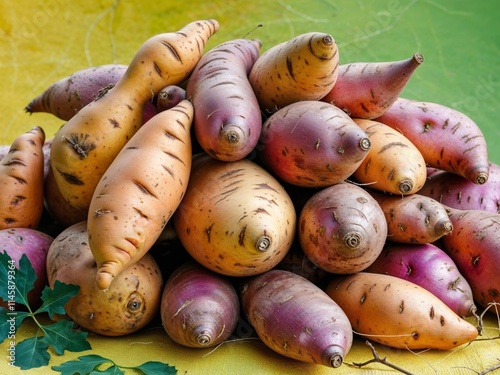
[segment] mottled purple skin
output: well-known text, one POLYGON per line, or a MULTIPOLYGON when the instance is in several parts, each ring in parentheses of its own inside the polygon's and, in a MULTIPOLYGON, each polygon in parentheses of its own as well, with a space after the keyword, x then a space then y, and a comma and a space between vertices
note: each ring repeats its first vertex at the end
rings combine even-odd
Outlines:
POLYGON ((283 355, 300 361, 319 364, 331 367, 339 367, 352 346, 353 336, 351 325, 346 315, 334 301, 321 289, 306 279, 292 272, 274 269, 254 277, 242 285, 240 296, 243 311, 246 317, 264 343, 273 350, 283 355))
POLYGON ((311 197, 305 205, 300 214, 298 224, 298 234, 301 247, 308 258, 319 267, 328 272, 342 274, 347 274, 359 272, 367 268, 379 255, 382 250, 387 237, 388 230, 386 218, 380 206, 368 192, 359 186, 346 182, 342 182, 321 190, 311 197))
POLYGON ((262 126, 262 118, 260 108, 254 92, 248 80, 249 71, 258 58, 261 45, 259 41, 247 39, 237 39, 220 44, 209 51, 202 57, 190 76, 186 88, 186 98, 192 101, 195 108, 193 123, 194 132, 199 143, 206 152, 216 159, 226 161, 235 161, 243 158, 250 154, 257 144, 262 126))
MULTIPOLYGON (((85 106, 96 99, 100 95, 104 94, 106 90, 118 82, 127 70, 127 65, 117 64, 107 64, 81 69, 55 82, 48 87, 36 97, 32 99, 25 109, 25 111, 31 114, 39 112, 43 112, 52 114, 62 120, 68 121, 85 106)), ((156 113, 156 108, 151 101, 144 106, 143 121, 144 123, 156 113)))
POLYGON ((462 274, 466 279, 471 287, 476 304, 486 309, 489 303, 500 303, 500 214, 482 210, 460 210, 447 207, 455 230, 450 234, 441 238, 442 248, 453 260, 462 274))
POLYGON ((285 182, 304 187, 315 187, 319 188, 329 186, 345 180, 356 170, 366 156, 371 146, 368 136, 346 113, 334 105, 318 101, 303 101, 293 103, 275 112, 264 122, 259 143, 257 150, 259 157, 269 170, 285 182))
POLYGON ((386 274, 398 277, 414 283, 426 289, 439 298, 456 313, 460 316, 465 317, 471 316, 476 310, 470 285, 461 273, 452 259, 444 250, 433 244, 404 244, 387 242, 382 252, 372 265, 367 268, 366 272, 386 274))
POLYGON ((190 261, 176 268, 165 283, 161 303, 161 317, 164 328, 171 339, 184 346, 199 348, 212 347, 228 339, 236 327, 239 319, 240 307, 238 295, 234 287, 226 277, 209 270, 194 261, 190 261))
POLYGON ((411 57, 403 60, 387 62, 359 62, 340 65, 337 80, 332 90, 321 100, 334 104, 348 113, 353 117, 372 119, 380 116, 393 104, 407 84, 416 69, 423 63, 424 59, 420 53, 416 53, 411 57))
MULTIPOLYGON (((17 269, 19 269, 19 262, 23 254, 25 253, 33 268, 37 277, 33 288, 28 295, 28 303, 32 309, 36 309, 41 303, 41 298, 42 291, 48 283, 46 269, 46 263, 48 250, 54 238, 47 234, 37 230, 29 228, 12 228, 0 230, 0 252, 8 254, 15 263, 17 269)), ((0 306, 7 308, 7 302, 0 299, 0 306)))
POLYGON ((432 198, 447 206, 458 209, 465 210, 483 210, 496 213, 500 213, 500 165, 490 161, 489 166, 490 168, 488 181, 481 185, 475 184, 469 180, 452 172, 442 171, 431 174, 419 193, 432 198))

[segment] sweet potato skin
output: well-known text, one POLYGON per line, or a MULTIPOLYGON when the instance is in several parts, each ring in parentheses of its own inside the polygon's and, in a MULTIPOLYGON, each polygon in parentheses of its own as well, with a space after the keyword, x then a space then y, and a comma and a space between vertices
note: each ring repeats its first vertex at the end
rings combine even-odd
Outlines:
POLYGON ((373 197, 361 187, 347 182, 342 182, 337 184, 324 188, 312 196, 306 203, 300 213, 298 225, 298 235, 301 247, 308 258, 321 269, 331 273, 346 274, 360 272, 370 265, 379 256, 387 237, 387 223, 383 211, 373 197))
POLYGON ((486 141, 480 128, 471 118, 457 110, 438 103, 418 101, 400 97, 377 120, 399 131, 407 137, 419 150, 429 166, 439 168, 462 176, 477 184, 484 184, 488 179, 489 174, 488 155, 486 141))
POLYGON ((452 259, 439 247, 431 243, 421 244, 413 244, 386 242, 383 250, 379 257, 364 271, 391 275, 407 280, 423 287, 433 293, 458 315, 464 317, 472 316, 476 309, 471 288, 468 282, 460 272, 452 259))
POLYGON ((367 155, 351 176, 360 183, 367 184, 370 188, 397 195, 407 195, 416 193, 421 189, 425 182, 427 170, 425 161, 421 153, 411 141, 398 131, 378 121, 374 120, 358 118, 353 118, 354 122, 364 130, 369 137, 371 143, 371 147, 367 155))
POLYGON ((477 328, 467 321, 461 318, 437 297, 430 292, 418 285, 394 276, 367 272, 360 272, 355 274, 334 276, 329 282, 326 288, 326 293, 341 307, 348 317, 352 325, 354 331, 372 340, 392 347, 404 349, 431 349, 450 350, 475 339, 478 334, 477 328))
POLYGON ((500 262, 500 214, 481 210, 463 210, 446 207, 454 227, 453 233, 442 238, 442 247, 453 260, 470 285, 477 305, 487 309, 489 303, 500 303, 500 273, 498 269, 500 262))
POLYGON ((464 210, 483 210, 496 213, 500 213, 500 165, 491 161, 489 163, 489 175, 488 180, 483 184, 475 184, 468 179, 455 173, 441 170, 439 170, 429 176, 419 193, 432 198, 449 207, 464 210))
POLYGON ((186 88, 186 95, 193 103, 196 108, 193 127, 197 139, 203 150, 218 160, 232 161, 244 158, 252 151, 258 142, 262 126, 262 119, 257 98, 248 79, 248 73, 259 56, 261 45, 261 41, 246 39, 234 39, 220 44, 203 55, 190 76, 186 88))
POLYGON ((397 99, 414 72, 424 61, 423 55, 417 52, 412 57, 402 60, 387 62, 359 62, 339 65, 337 80, 331 91, 320 100, 334 104, 353 117, 369 119, 374 119, 382 115, 397 99))
POLYGON ((311 282, 296 274, 282 270, 271 270, 246 281, 242 286, 240 294, 243 312, 263 342, 271 349, 285 356, 309 363, 314 363, 336 368, 340 366, 352 345, 353 337, 352 328, 346 315, 329 297, 325 292, 311 282))
POLYGON ((438 240, 442 237, 452 232, 453 226, 445 208, 441 203, 429 197, 422 195, 418 192, 414 194, 403 196, 384 194, 375 190, 369 189, 370 194, 378 203, 382 209, 386 218, 388 227, 388 239, 393 242, 423 244, 434 242, 438 240))
POLYGON ((268 172, 262 167, 246 158, 236 161, 228 162, 215 159, 205 153, 194 155, 189 184, 183 199, 173 216, 173 223, 180 240, 192 257, 200 263, 213 271, 229 276, 252 276, 269 270, 282 260, 291 246, 295 233, 296 215, 293 203, 283 186, 268 172))
POLYGON ((331 104, 319 101, 305 100, 287 105, 274 113, 264 122, 257 150, 257 154, 264 165, 283 181, 302 187, 322 188, 342 181, 349 177, 357 168, 366 156, 371 146, 370 140, 364 131, 357 126, 352 119, 339 108, 331 104))

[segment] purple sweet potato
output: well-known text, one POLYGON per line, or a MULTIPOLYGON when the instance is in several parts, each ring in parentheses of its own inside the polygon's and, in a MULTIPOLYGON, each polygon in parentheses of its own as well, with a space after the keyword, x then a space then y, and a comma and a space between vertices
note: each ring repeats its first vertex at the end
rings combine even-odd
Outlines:
MULTIPOLYGON (((47 253, 54 239, 52 236, 38 230, 29 228, 9 228, 0 230, 0 253, 7 253, 14 262, 16 269, 19 269, 19 262, 22 256, 26 255, 34 271, 37 278, 34 283, 34 287, 28 294, 28 303, 33 312, 40 306, 42 291, 48 283, 46 268, 47 253)), ((0 305, 9 310, 8 301, 3 301, 0 297, 0 305)), ((8 289, 11 290, 8 284, 8 289)))
POLYGON ((446 210, 441 203, 433 199, 418 193, 404 196, 384 194, 374 190, 368 190, 372 196, 379 204, 383 211, 387 221, 388 229, 388 237, 392 242, 407 243, 418 243, 422 244, 436 241, 443 236, 451 233, 453 227, 446 210))
POLYGON ((190 261, 176 268, 166 281, 163 291, 161 302, 161 318, 163 327, 170 338, 176 342, 187 347, 202 348, 212 347, 228 339, 236 327, 239 318, 240 308, 238 294, 228 278, 209 270, 194 261, 190 261))
POLYGON ((248 77, 249 72, 259 55, 261 45, 260 41, 245 39, 236 39, 220 44, 207 52, 200 60, 189 78, 186 88, 186 98, 192 101, 196 109, 193 122, 194 132, 199 143, 206 152, 218 160, 229 161, 239 160, 247 156, 254 148, 258 142, 262 125, 262 119, 257 98, 249 82, 248 77))
POLYGON ((345 112, 332 104, 319 101, 299 101, 291 104, 275 112, 264 122, 257 150, 258 154, 264 165, 282 180, 288 183, 304 187, 316 187, 321 188, 343 181, 353 173, 365 158, 371 146, 368 136, 345 112))
POLYGON ((355 117, 369 119, 373 119, 382 115, 397 99, 416 69, 423 63, 424 59, 420 53, 416 53, 411 57, 403 60, 387 62, 360 62, 344 64, 339 66, 338 77, 336 82, 332 89, 322 100, 334 104, 347 112, 350 116, 355 117))
POLYGON ((330 297, 321 289, 306 279, 292 272, 274 269, 254 277, 244 283, 240 294, 242 309, 246 317, 266 346, 287 357, 309 363, 315 363, 334 368, 341 366, 352 345, 353 335, 351 325, 346 315, 330 297))
POLYGON ((489 176, 488 181, 481 185, 475 184, 466 178, 451 172, 442 171, 431 174, 422 188, 418 193, 432 198, 447 206, 458 209, 465 210, 483 210, 496 213, 500 213, 500 165, 490 161, 489 166, 489 176))
MULTIPOLYGON (((36 97, 25 107, 25 111, 31 114, 39 112, 49 113, 63 120, 68 121, 85 106, 103 94, 117 83, 122 77, 127 69, 127 65, 117 64, 106 64, 82 69, 74 72, 70 75, 62 78, 52 84, 36 97)), ((150 101, 144 106, 143 117, 144 123, 156 113, 156 108, 150 101)))
POLYGON ((459 270, 471 286, 475 302, 479 306, 486 308, 489 303, 500 303, 500 274, 499 270, 500 258, 500 214, 481 210, 462 210, 446 207, 454 227, 453 233, 442 238, 442 249, 453 259, 459 270))
POLYGON ((438 103, 416 101, 399 97, 377 120, 395 129, 405 135, 419 150, 428 166, 434 167, 458 174, 477 184, 483 184, 487 181, 489 173, 489 167, 486 141, 480 128, 473 120, 463 113, 457 110, 438 103))
POLYGON ((460 316, 465 317, 471 316, 476 310, 470 285, 458 269, 454 262, 446 252, 434 244, 410 244, 386 242, 384 249, 377 259, 367 268, 366 272, 382 273, 398 277, 412 282, 423 287, 438 297, 456 313, 460 316))
POLYGON ((322 189, 312 196, 305 205, 299 217, 298 228, 298 234, 300 243, 304 252, 311 261, 323 270, 333 273, 344 274, 359 272, 366 268, 379 256, 387 237, 387 223, 383 211, 374 198, 365 189, 345 181, 322 189))
POLYGON ((160 90, 161 91, 157 94, 156 101, 156 108, 157 112, 159 112, 170 109, 174 107, 179 103, 186 98, 186 93, 184 88, 178 85, 169 85, 160 90))

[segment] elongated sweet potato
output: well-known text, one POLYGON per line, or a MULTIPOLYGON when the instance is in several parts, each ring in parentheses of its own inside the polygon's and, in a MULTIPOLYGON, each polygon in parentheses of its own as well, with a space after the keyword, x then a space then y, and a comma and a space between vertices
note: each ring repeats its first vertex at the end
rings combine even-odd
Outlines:
POLYGON ((0 161, 0 229, 25 227, 36 229, 42 216, 44 197, 43 189, 44 173, 44 156, 43 147, 45 140, 45 134, 42 128, 36 126, 30 130, 17 136, 12 143, 8 153, 0 161))
POLYGON ((257 150, 259 158, 266 167, 282 180, 292 184, 304 187, 325 187, 343 181, 353 173, 359 166, 368 153, 371 146, 370 140, 366 134, 347 114, 337 107, 328 103, 310 100, 292 103, 275 112, 264 122, 257 150))
POLYGON ((254 277, 243 284, 240 295, 243 312, 265 345, 284 356, 308 363, 315 363, 326 366, 336 368, 341 366, 352 345, 353 335, 350 323, 345 313, 339 307, 325 292, 308 280, 292 272, 274 269, 254 277))
POLYGON ((173 216, 173 223, 180 240, 189 254, 201 264, 213 271, 230 276, 250 276, 262 273, 272 268, 285 257, 294 239, 296 222, 296 213, 292 201, 283 186, 268 172, 262 167, 246 158, 236 161, 228 162, 215 159, 205 153, 194 156, 188 188, 181 203, 173 216))
POLYGON ((141 126, 144 105, 154 97, 161 89, 170 84, 178 84, 187 78, 203 54, 203 48, 210 37, 218 30, 219 24, 214 20, 203 20, 189 23, 179 31, 159 34, 145 41, 136 53, 122 78, 101 97, 85 106, 56 133, 51 149, 51 163, 56 181, 63 196, 71 204, 83 210, 88 210, 93 193, 100 179, 118 153, 141 126))
POLYGON ((359 62, 339 65, 337 80, 331 91, 320 100, 336 105, 353 117, 372 119, 379 117, 396 101, 414 72, 424 61, 423 55, 417 52, 412 57, 402 60, 387 62, 359 62))
POLYGON ((412 194, 417 192, 421 189, 425 182, 427 169, 425 161, 421 153, 411 141, 398 131, 380 122, 367 119, 354 118, 354 120, 366 133, 369 137, 372 146, 367 155, 356 170, 352 175, 357 181, 367 185, 371 188, 393 194, 406 195, 412 194))
POLYGON ((488 180, 489 172, 487 146, 481 129, 471 118, 457 110, 438 103, 418 101, 399 97, 377 120, 395 129, 403 134, 418 148, 428 165, 458 174, 477 184, 483 184, 488 180))
POLYGON ((467 321, 460 317, 435 295, 418 285, 395 276, 365 272, 361 272, 351 275, 338 275, 333 277, 326 288, 326 292, 342 309, 346 313, 355 332, 369 339, 392 347, 406 349, 432 349, 449 350, 474 340, 478 334, 477 328, 467 321))
POLYGON ((430 197, 449 207, 464 210, 483 210, 496 213, 500 213, 500 164, 489 161, 489 174, 488 181, 481 185, 475 184, 468 179, 455 173, 446 171, 440 171, 429 176, 424 185, 419 191, 420 194, 430 197))
POLYGON ((435 200, 419 193, 403 196, 385 194, 370 189, 369 192, 378 203, 382 209, 387 220, 388 232, 388 239, 393 242, 406 243, 418 243, 422 244, 434 242, 443 236, 452 232, 453 226, 445 208, 442 204, 435 200))
POLYGON ((250 70, 259 56, 261 41, 246 39, 235 39, 220 44, 203 55, 190 76, 186 88, 186 97, 190 99, 196 109, 193 127, 197 140, 203 149, 214 158, 226 161, 232 161, 244 158, 252 151, 258 142, 262 126, 262 118, 257 98, 248 79, 250 70))
POLYGON ((291 103, 303 100, 319 100, 329 92, 335 84, 338 75, 339 53, 335 39, 331 35, 319 32, 309 32, 295 37, 272 47, 260 55, 250 71, 249 80, 257 97, 260 107, 264 114, 271 113, 291 103))
POLYGON ((166 281, 163 291, 161 303, 161 319, 163 327, 170 338, 181 345, 197 348, 205 348, 217 345, 229 338, 235 329, 238 322, 240 311, 239 297, 233 285, 228 278, 207 269, 196 262, 190 261, 176 268, 166 281))
POLYGON ((446 207, 454 227, 453 233, 442 238, 442 247, 453 260, 471 287, 476 304, 485 308, 492 302, 500 303, 500 273, 498 267, 500 263, 500 214, 481 210, 463 210, 446 207))
POLYGON ((434 294, 457 314, 462 317, 472 316, 476 309, 470 285, 460 272, 452 259, 444 250, 433 244, 414 244, 386 242, 384 249, 379 257, 364 271, 392 275, 407 280, 419 285, 434 294))
POLYGON ((193 119, 193 105, 189 100, 183 100, 174 108, 159 113, 138 130, 113 161, 100 180, 90 203, 87 222, 90 247, 97 263, 97 284, 102 289, 108 288, 113 279, 127 266, 133 264, 145 254, 157 240, 184 196, 188 183, 191 169, 192 153, 190 131, 193 119))
POLYGON ((298 231, 299 241, 304 252, 310 260, 320 268, 329 272, 343 274, 359 272, 365 269, 379 256, 387 237, 387 224, 382 209, 369 193, 359 186, 346 182, 342 182, 322 189, 312 196, 305 205, 299 216, 298 231))

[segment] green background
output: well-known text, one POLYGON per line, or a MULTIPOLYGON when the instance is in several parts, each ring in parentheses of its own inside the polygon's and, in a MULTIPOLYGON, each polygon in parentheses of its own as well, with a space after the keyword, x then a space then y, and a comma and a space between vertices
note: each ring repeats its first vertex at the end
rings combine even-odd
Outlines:
POLYGON ((304 1, 288 0, 254 1, 228 0, 179 2, 175 1, 123 1, 109 0, 93 1, 47 0, 43 2, 22 0, 15 3, 4 0, 0 1, 0 78, 2 82, 0 96, 0 112, 2 116, 2 143, 10 142, 14 136, 36 124, 44 127, 49 139, 62 122, 44 114, 27 115, 24 111, 25 105, 53 82, 85 67, 110 63, 128 64, 138 47, 152 35, 167 31, 175 31, 193 20, 215 18, 221 25, 217 34, 212 37, 207 48, 228 40, 247 36, 263 41, 263 51, 276 44, 308 31, 322 31, 332 34, 338 43, 341 63, 365 61, 393 61, 408 58, 417 50, 425 56, 425 62, 415 72, 401 96, 419 100, 436 102, 458 109, 473 119, 483 131, 488 143, 490 160, 500 163, 500 148, 495 144, 500 133, 497 117, 500 54, 499 49, 500 36, 497 25, 500 11, 495 1, 483 0, 410 0, 314 0, 304 1))

